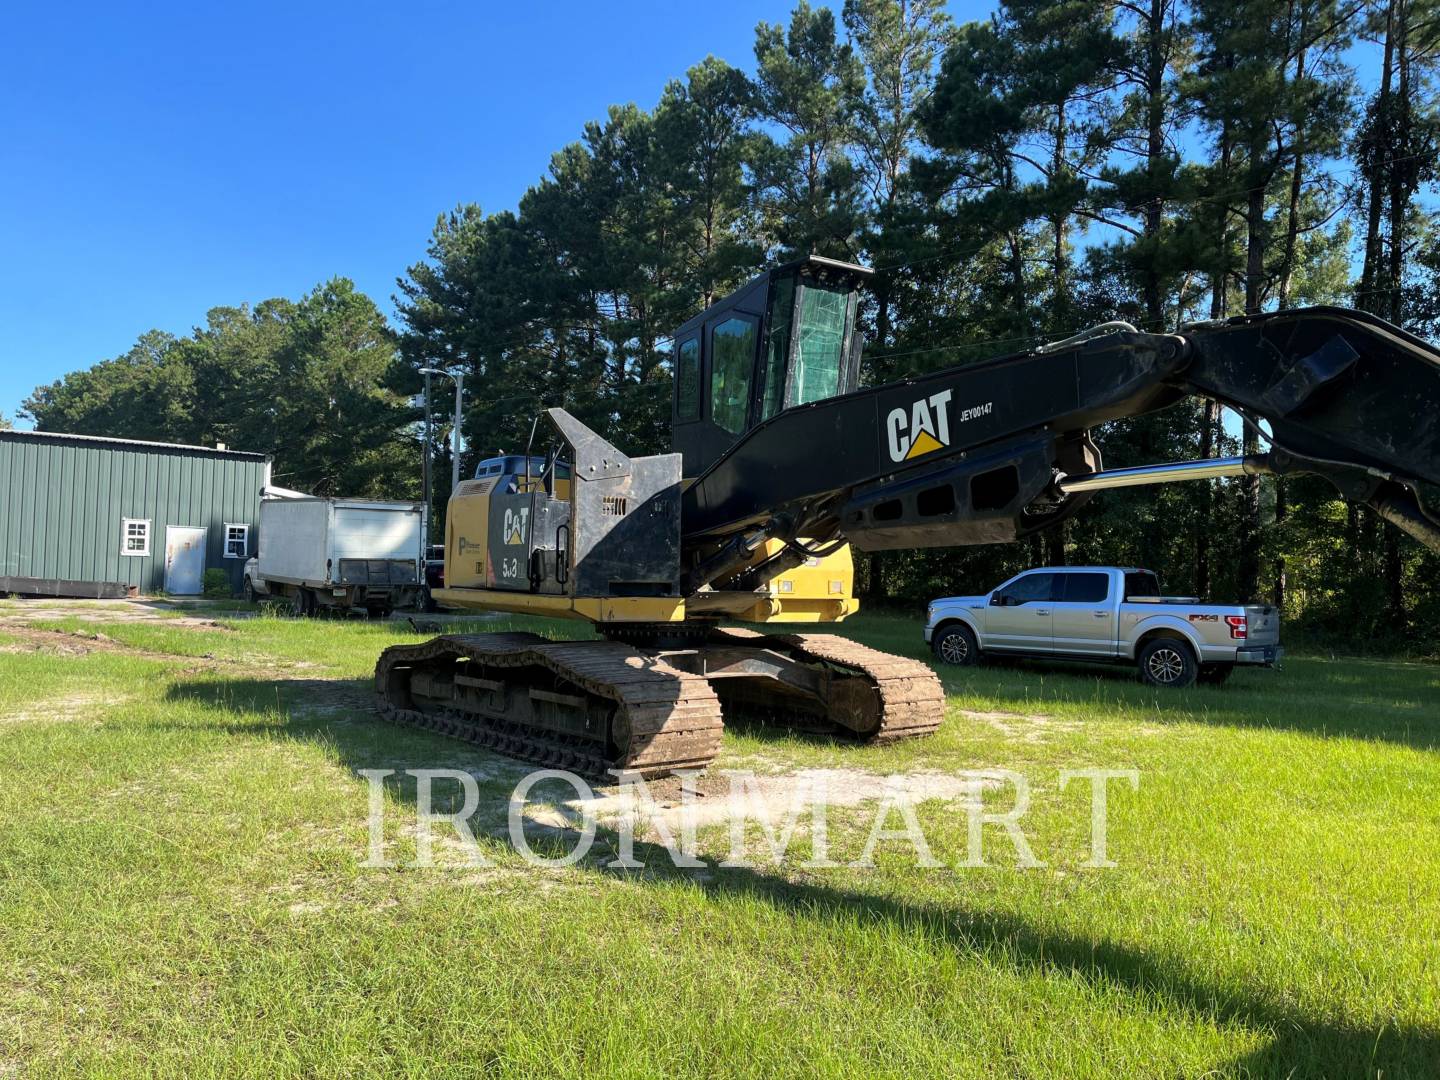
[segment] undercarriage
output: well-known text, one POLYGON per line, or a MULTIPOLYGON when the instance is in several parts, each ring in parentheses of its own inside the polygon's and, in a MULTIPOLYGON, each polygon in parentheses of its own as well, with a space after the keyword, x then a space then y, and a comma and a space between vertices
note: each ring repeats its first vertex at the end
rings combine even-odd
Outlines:
POLYGON ((944 695, 938 678, 926 664, 880 652, 830 634, 767 635, 745 630, 690 629, 642 644, 633 626, 623 635, 631 640, 555 642, 527 633, 440 636, 424 644, 387 648, 376 667, 376 687, 380 711, 388 720, 444 733, 524 760, 602 780, 657 777, 684 770, 705 768, 718 753, 724 719, 748 718, 834 734, 864 743, 885 743, 932 734, 943 720, 944 695))

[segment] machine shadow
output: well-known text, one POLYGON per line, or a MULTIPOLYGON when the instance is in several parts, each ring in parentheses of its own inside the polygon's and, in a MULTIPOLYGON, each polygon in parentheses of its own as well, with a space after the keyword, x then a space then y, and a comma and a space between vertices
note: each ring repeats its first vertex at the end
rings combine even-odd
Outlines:
MULTIPOLYGON (((969 905, 914 903, 810 880, 790 880, 780 868, 729 867, 707 858, 703 869, 676 868, 666 847, 636 838, 635 854, 640 870, 613 868, 594 854, 576 864, 576 871, 656 884, 685 883, 717 901, 736 899, 761 902, 792 917, 820 925, 884 923, 924 938, 935 947, 1025 973, 1069 977, 1094 988, 1122 987, 1142 1010, 1157 1002, 1199 1022, 1239 1026, 1268 1040, 1255 1052, 1214 1066, 1221 1074, 1264 1076, 1352 1075, 1440 1076, 1440 1028, 1359 1025, 1340 1017, 1315 1016, 1299 1011, 1278 990, 1248 989, 1206 980, 1180 957, 1163 955, 1085 934, 1049 931, 1020 918, 969 905)), ((464 767, 479 758, 510 762, 487 751, 428 732, 385 725, 369 711, 370 679, 273 681, 208 677, 173 684, 165 695, 171 701, 207 704, 236 715, 218 729, 243 737, 264 734, 324 745, 357 777, 360 769, 394 767, 402 760, 434 767, 464 767), (319 710, 306 701, 318 692, 325 704, 319 710)), ((542 846, 566 852, 579 840, 580 831, 546 826, 542 846)), ((402 801, 414 805, 414 785, 400 782, 389 787, 402 801)), ((532 768, 516 761, 512 770, 517 780, 532 768)))

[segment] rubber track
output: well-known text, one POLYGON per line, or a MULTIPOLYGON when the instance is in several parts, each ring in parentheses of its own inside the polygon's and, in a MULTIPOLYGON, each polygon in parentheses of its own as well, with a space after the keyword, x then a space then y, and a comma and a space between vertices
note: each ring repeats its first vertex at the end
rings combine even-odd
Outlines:
POLYGON ((872 680, 881 698, 881 722, 876 731, 863 740, 868 743, 883 744, 932 735, 943 722, 945 707, 943 686, 932 668, 925 663, 870 648, 838 635, 822 634, 770 635, 737 628, 727 628, 719 633, 738 644, 775 647, 799 660, 831 664, 863 674, 872 680))
POLYGON ((608 641, 551 642, 532 634, 445 635, 418 645, 391 646, 381 654, 376 667, 377 704, 382 716, 394 722, 426 728, 474 742, 510 756, 612 782, 611 768, 644 778, 663 776, 682 769, 705 769, 719 751, 723 726, 719 700, 703 676, 687 673, 621 643, 608 641), (621 726, 628 728, 629 739, 618 758, 605 758, 593 741, 526 725, 453 710, 440 712, 422 711, 385 697, 393 667, 435 663, 448 666, 463 658, 492 671, 497 668, 540 667, 596 697, 614 701, 621 726))

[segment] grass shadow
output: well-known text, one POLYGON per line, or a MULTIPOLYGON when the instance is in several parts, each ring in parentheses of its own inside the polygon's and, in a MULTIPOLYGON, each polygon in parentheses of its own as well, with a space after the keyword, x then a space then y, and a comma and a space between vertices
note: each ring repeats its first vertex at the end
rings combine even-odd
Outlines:
MULTIPOLYGON (((676 869, 664 847, 636 840, 635 853, 644 870, 613 869, 595 857, 578 863, 580 871, 655 883, 686 881, 716 901, 758 901, 793 918, 820 924, 886 924, 923 938, 931 946, 1025 974, 1073 980, 1098 993, 1119 987, 1140 1011, 1163 1006, 1193 1021, 1244 1028, 1266 1040, 1255 1052, 1215 1065, 1220 1074, 1250 1076, 1440 1076, 1440 1029, 1365 1025, 1341 1016, 1317 1016, 1298 1009, 1281 990, 1208 980, 1182 957, 1150 952, 1125 942, 1044 928, 1032 922, 975 906, 917 903, 752 868, 722 866, 711 860, 700 870, 676 869)), ((497 775, 523 775, 529 768, 464 743, 429 733, 385 725, 369 709, 369 679, 269 681, 208 676, 173 684, 165 696, 171 701, 208 704, 254 718, 220 726, 220 730, 248 736, 264 732, 330 747, 349 771, 394 765, 396 758, 423 759, 428 767, 468 767, 478 758, 515 766, 497 775)), ((545 841, 568 851, 579 832, 549 827, 545 841)), ((392 788, 402 800, 414 802, 414 786, 398 783, 392 788)))

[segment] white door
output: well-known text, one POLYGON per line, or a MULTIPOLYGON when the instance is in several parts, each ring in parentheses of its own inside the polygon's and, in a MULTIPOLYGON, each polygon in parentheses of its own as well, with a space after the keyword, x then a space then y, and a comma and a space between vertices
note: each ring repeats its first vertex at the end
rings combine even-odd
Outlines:
POLYGON ((1054 574, 1047 572, 1025 574, 1008 583, 993 594, 985 614, 985 648, 1050 651, 1052 643, 1052 609, 1051 600, 1054 574))
POLYGON ((178 595, 196 595, 201 593, 206 559, 207 530, 203 528, 166 525, 166 541, 164 586, 167 593, 178 595))

